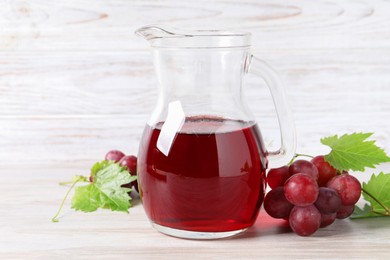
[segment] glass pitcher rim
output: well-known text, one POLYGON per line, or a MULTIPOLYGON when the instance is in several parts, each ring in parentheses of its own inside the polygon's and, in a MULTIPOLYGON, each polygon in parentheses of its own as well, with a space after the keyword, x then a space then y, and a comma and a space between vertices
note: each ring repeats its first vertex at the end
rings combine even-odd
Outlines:
POLYGON ((251 42, 251 33, 242 31, 208 29, 196 30, 180 30, 172 27, 156 25, 148 25, 140 28, 135 31, 136 35, 146 40, 155 48, 224 48, 249 47, 251 42))

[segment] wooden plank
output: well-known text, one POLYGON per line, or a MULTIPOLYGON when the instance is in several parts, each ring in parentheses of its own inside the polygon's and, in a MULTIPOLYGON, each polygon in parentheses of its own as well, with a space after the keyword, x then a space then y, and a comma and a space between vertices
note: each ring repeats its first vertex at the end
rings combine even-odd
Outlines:
MULTIPOLYGON (((13 117, 0 119, 0 165, 6 165, 22 163, 27 164, 65 164, 83 163, 89 167, 93 163, 103 159, 106 152, 112 149, 119 149, 129 154, 137 154, 139 144, 143 129, 148 117, 143 115, 87 116, 74 117, 13 117)), ((319 142, 320 138, 335 134, 351 133, 357 131, 374 131, 378 145, 390 151, 390 121, 382 119, 390 116, 389 111, 381 114, 381 117, 373 117, 371 111, 359 112, 358 116, 354 116, 350 113, 341 111, 337 114, 315 111, 307 111, 303 114, 295 114, 295 121, 297 129, 298 146, 297 151, 301 153, 318 154, 328 153, 328 149, 319 142)), ((258 122, 264 138, 264 142, 270 150, 276 150, 279 145, 279 132, 276 118, 271 114, 264 113, 258 115, 258 122)))
POLYGON ((356 221, 340 220, 328 227, 320 230, 310 237, 299 237, 286 228, 284 221, 272 219, 262 212, 254 226, 241 235, 231 239, 208 241, 196 241, 179 239, 160 234, 151 227, 139 201, 135 199, 129 214, 101 210, 91 213, 76 212, 70 209, 70 201, 66 203, 58 223, 53 223, 49 220, 55 214, 67 187, 58 186, 57 182, 69 179, 76 173, 82 173, 86 168, 82 166, 71 167, 63 164, 54 166, 33 166, 23 165, 0 168, 0 174, 3 178, 0 184, 0 197, 2 201, 0 209, 0 259, 11 259, 74 258, 81 259, 111 258, 158 259, 266 259, 274 258, 281 259, 359 259, 387 259, 390 255, 388 249, 390 245, 390 230, 388 226, 388 219, 376 219, 356 221))
POLYGON ((4 119, 0 120, 1 124, 0 137, 0 161, 6 164, 17 163, 21 160, 25 163, 37 164, 44 163, 63 163, 86 162, 91 165, 96 161, 103 160, 106 152, 112 149, 119 149, 130 154, 135 154, 138 150, 139 141, 147 118, 134 116, 98 117, 87 116, 85 117, 67 117, 63 118, 51 117, 15 118, 4 119))
MULTIPOLYGON (((150 52, 96 53, 44 53, 37 52, 33 53, 16 53, 0 54, 0 76, 0 115, 39 115, 120 114, 135 113, 149 114, 157 99, 157 82, 152 62, 152 58, 150 52)), ((265 59, 276 69, 284 80, 292 107, 299 113, 307 109, 327 110, 329 112, 344 110, 351 112, 370 110, 376 112, 390 109, 389 103, 381 101, 384 96, 390 95, 390 78, 386 75, 390 74, 390 50, 380 50, 374 49, 365 51, 347 50, 349 51, 328 49, 321 51, 274 51, 254 50, 255 55, 265 59), (328 104, 332 99, 332 105, 328 104)), ((267 89, 257 87, 259 79, 248 75, 245 90, 248 94, 248 103, 255 103, 258 98, 262 103, 269 99, 267 89)), ((272 110, 272 106, 264 106, 255 110, 267 109, 272 110)))
POLYGON ((155 79, 151 77, 152 71, 150 54, 140 53, 89 54, 77 53, 51 53, 47 54, 38 52, 29 54, 22 53, 12 54, 5 54, 1 60, 6 60, 5 64, 0 64, 0 115, 37 115, 60 114, 115 114, 138 113, 143 110, 148 110, 147 104, 155 103, 157 89, 154 85, 155 79))
POLYGON ((34 51, 38 50, 53 51, 102 51, 120 51, 139 49, 146 49, 145 43, 135 37, 133 33, 138 27, 148 24, 166 24, 182 28, 239 29, 254 32, 254 42, 265 49, 318 49, 331 48, 354 49, 388 48, 390 41, 389 34, 390 22, 388 18, 389 2, 377 0, 373 1, 298 1, 294 0, 284 1, 258 1, 252 0, 239 3, 233 0, 221 1, 128 1, 124 0, 106 1, 51 1, 31 0, 27 2, 2 0, 1 4, 0 19, 0 51, 34 51))

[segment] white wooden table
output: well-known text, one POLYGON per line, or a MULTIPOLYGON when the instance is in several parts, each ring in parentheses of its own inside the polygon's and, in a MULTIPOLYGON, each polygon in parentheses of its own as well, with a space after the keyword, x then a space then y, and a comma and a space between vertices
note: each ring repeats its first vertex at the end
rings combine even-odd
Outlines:
MULTIPOLYGON (((0 259, 96 258, 171 259, 196 258, 218 259, 301 258, 353 259, 357 258, 386 259, 390 258, 390 234, 389 219, 349 220, 340 221, 310 237, 303 238, 293 234, 279 222, 261 214, 255 226, 237 238, 214 241, 194 241, 172 238, 161 234, 152 229, 139 202, 127 214, 104 211, 87 214, 71 211, 67 203, 59 223, 54 224, 50 222, 66 190, 56 184, 80 173, 88 174, 89 167, 111 149, 120 149, 130 154, 136 154, 143 127, 156 101, 157 91, 149 48, 146 42, 134 36, 133 31, 146 24, 161 23, 181 28, 198 29, 212 28, 251 31, 253 35, 253 53, 273 65, 284 80, 297 127, 298 151, 302 153, 319 154, 329 151, 318 142, 323 136, 361 131, 372 131, 379 145, 390 152, 390 1, 381 0, 277 1, 178 1, 83 0, 79 1, 15 0, 0 0, 0 259)), ((277 122, 268 90, 254 77, 248 76, 246 90, 248 102, 258 120, 266 142, 271 148, 278 146, 277 122)), ((390 164, 385 164, 378 169, 354 174, 362 181, 367 180, 371 173, 390 170, 390 164)))
POLYGON ((283 220, 272 219, 262 212, 254 226, 243 234, 230 239, 207 241, 184 240, 163 235, 152 228, 139 201, 135 200, 129 214, 100 210, 89 214, 72 211, 67 204, 57 224, 50 221, 57 210, 60 202, 67 189, 56 185, 58 181, 68 178, 75 172, 83 172, 83 167, 50 165, 33 167, 29 166, 2 167, 1 172, 3 177, 0 186, 1 205, 0 212, 0 259, 11 259, 15 258, 26 259, 75 259, 79 258, 102 259, 155 259, 269 259, 273 258, 282 259, 388 259, 390 238, 389 220, 385 218, 365 220, 338 220, 332 225, 318 231, 310 237, 300 237, 291 232, 283 220))

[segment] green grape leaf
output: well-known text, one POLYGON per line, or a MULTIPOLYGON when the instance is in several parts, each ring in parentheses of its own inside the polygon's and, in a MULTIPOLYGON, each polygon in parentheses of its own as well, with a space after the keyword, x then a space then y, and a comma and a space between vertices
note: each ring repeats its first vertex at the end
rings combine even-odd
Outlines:
POLYGON ((378 217, 383 216, 376 213, 372 212, 372 208, 371 208, 368 203, 364 204, 363 208, 359 208, 361 207, 355 205, 355 208, 353 214, 349 217, 352 219, 368 218, 373 217, 378 217))
POLYGON ((372 168, 381 163, 390 161, 390 157, 386 154, 384 150, 375 145, 375 141, 367 141, 366 139, 372 135, 372 133, 353 133, 351 134, 345 134, 339 137, 337 135, 326 137, 321 139, 321 143, 328 146, 332 149, 330 153, 325 156, 325 160, 331 164, 332 166, 340 171, 347 170, 360 171, 364 171, 366 167, 372 168))
POLYGON ((370 179, 367 183, 364 182, 362 186, 363 193, 363 197, 369 204, 371 208, 371 211, 380 215, 384 215, 389 214, 390 210, 390 173, 385 174, 382 172, 377 175, 373 174, 370 179))
POLYGON ((102 160, 104 161, 97 162, 92 166, 91 170, 91 174, 92 176, 96 176, 97 172, 98 172, 102 169, 110 165, 114 164, 114 162, 112 161, 106 160, 102 160))
POLYGON ((131 198, 128 193, 132 190, 121 186, 136 180, 136 176, 131 176, 129 172, 123 167, 118 164, 111 161, 103 161, 97 163, 92 167, 91 171, 92 177, 94 175, 93 182, 85 186, 81 186, 76 188, 74 196, 72 200, 72 208, 86 212, 96 211, 99 208, 108 208, 114 211, 121 211, 128 212, 128 208, 132 205, 130 202, 131 198))
POLYGON ((100 199, 99 192, 96 188, 95 185, 89 184, 89 185, 77 187, 75 191, 75 193, 72 199, 72 208, 86 212, 91 212, 95 211, 100 207, 101 203, 100 199))
POLYGON ((108 207, 112 210, 119 211, 123 211, 128 212, 128 208, 132 205, 130 203, 131 197, 127 194, 132 190, 121 186, 131 182, 137 178, 135 176, 131 176, 129 172, 125 170, 125 168, 120 166, 114 163, 103 168, 99 170, 96 174, 94 184, 100 193, 100 198, 103 206, 108 207))

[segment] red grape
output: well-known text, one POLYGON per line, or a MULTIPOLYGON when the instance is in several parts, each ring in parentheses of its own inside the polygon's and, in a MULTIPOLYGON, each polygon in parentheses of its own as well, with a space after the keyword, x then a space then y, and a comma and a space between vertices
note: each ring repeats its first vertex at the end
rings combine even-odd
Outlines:
MULTIPOLYGON (((135 176, 137 175, 137 157, 132 155, 128 156, 124 156, 119 162, 119 163, 121 166, 125 166, 128 171, 129 171, 130 175, 135 176)), ((134 186, 138 193, 138 184, 136 180, 128 184, 124 185, 124 187, 130 188, 133 186, 134 186)))
POLYGON ((315 165, 317 169, 319 174, 317 182, 318 182, 319 186, 325 186, 328 181, 332 178, 337 175, 337 170, 333 167, 326 161, 325 162, 324 156, 320 155, 322 156, 317 156, 312 159, 311 162, 315 165))
POLYGON ((268 192, 264 199, 264 208, 267 213, 272 217, 277 218, 284 218, 288 217, 293 206, 285 197, 284 195, 284 191, 283 187, 278 187, 268 192))
POLYGON ((267 175, 267 182, 271 189, 272 188, 273 189, 280 186, 283 186, 286 180, 290 177, 289 168, 288 166, 282 166, 284 167, 270 169, 267 175))
POLYGON ((318 179, 318 171, 316 166, 312 163, 308 161, 304 160, 295 160, 289 167, 290 176, 298 173, 303 173, 308 175, 312 177, 316 180, 318 179))
POLYGON ((354 177, 352 175, 342 174, 343 175, 338 175, 334 177, 327 183, 327 187, 331 188, 336 190, 340 196, 342 204, 345 205, 353 205, 359 200, 361 193, 361 185, 359 181, 354 177))
POLYGON ((354 211, 355 206, 353 205, 343 205, 339 211, 337 213, 336 218, 339 219, 343 219, 349 217, 354 211))
POLYGON ((290 212, 289 221, 290 226, 295 233, 301 236, 307 236, 312 234, 320 228, 321 222, 321 215, 317 208, 313 204, 305 207, 299 207, 295 206, 290 212))
POLYGON ((319 190, 319 194, 317 199, 315 203, 315 205, 319 211, 323 214, 330 214, 335 213, 341 208, 342 204, 340 197, 337 192, 333 189, 324 187, 320 187, 319 190))
POLYGON ((334 213, 330 214, 321 214, 321 223, 320 227, 322 228, 330 225, 336 220, 337 213, 334 213))
POLYGON ((285 196, 288 201, 296 206, 307 206, 313 204, 316 200, 318 196, 319 192, 319 188, 317 182, 311 177, 306 174, 302 173, 297 173, 289 178, 286 182, 284 188, 284 192, 285 196))
POLYGON ((125 155, 124 153, 118 150, 112 150, 108 152, 105 156, 105 160, 110 160, 115 162, 119 162, 125 155))
POLYGON ((137 163, 137 157, 132 155, 128 156, 124 156, 124 157, 120 159, 119 163, 121 166, 125 166, 127 170, 132 174, 130 175, 136 175, 137 163))

